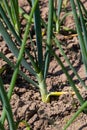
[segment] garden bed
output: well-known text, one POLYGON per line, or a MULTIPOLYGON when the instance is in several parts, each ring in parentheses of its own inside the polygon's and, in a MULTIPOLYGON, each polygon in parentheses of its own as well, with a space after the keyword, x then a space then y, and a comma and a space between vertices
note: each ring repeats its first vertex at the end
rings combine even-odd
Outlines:
MULTIPOLYGON (((25 120, 29 123, 31 130, 62 130, 65 125, 67 122, 73 115, 78 109, 80 106, 79 102, 76 96, 71 94, 71 87, 66 77, 61 68, 53 57, 51 57, 51 60, 48 73, 47 80, 48 91, 62 91, 67 92, 67 94, 59 96, 60 97, 51 97, 51 102, 49 103, 45 103, 41 101, 41 97, 38 89, 33 86, 25 81, 22 77, 18 76, 18 77, 13 94, 11 100, 11 104, 14 116, 15 121, 25 120)), ((76 70, 86 84, 87 80, 84 66, 82 62, 79 44, 77 37, 77 35, 73 35, 68 33, 62 32, 60 34, 56 35, 62 44, 62 47, 76 70)), ((70 126, 67 130, 86 130, 87 128, 87 116, 85 113, 81 113, 76 119, 70 126)), ((84 98, 85 99, 87 99, 87 92, 76 78, 64 59, 64 58, 60 53, 58 48, 55 48, 56 53, 61 59, 66 67, 67 70, 77 86, 78 86, 79 90, 84 98)), ((13 72, 13 71, 9 66, 3 74, 2 73, 2 78, 4 82, 6 89, 8 89, 13 72)), ((2 38, 0 38, 0 51, 1 51, 14 62, 17 61, 9 50, 2 38)), ((49 1, 45 0, 40 2, 41 6, 41 15, 46 19, 48 11, 47 5, 49 1)), ((70 28, 75 28, 74 21, 72 16, 67 16, 65 20, 64 25, 70 28)), ((22 0, 19 0, 21 6, 28 12, 29 10, 27 3, 28 2, 22 2, 22 0)), ((24 124, 20 124, 19 126, 19 130, 26 130, 24 124)), ((23 68, 21 69, 33 79, 35 78, 23 68)), ((0 68, 5 64, 6 64, 1 58, 0 61, 0 68)), ((21 25, 25 25, 25 21, 23 19, 21 25)), ((84 2, 85 6, 87 6, 87 2, 85 0, 84 2)), ((7 125, 6 126, 6 130, 8 130, 7 125)))

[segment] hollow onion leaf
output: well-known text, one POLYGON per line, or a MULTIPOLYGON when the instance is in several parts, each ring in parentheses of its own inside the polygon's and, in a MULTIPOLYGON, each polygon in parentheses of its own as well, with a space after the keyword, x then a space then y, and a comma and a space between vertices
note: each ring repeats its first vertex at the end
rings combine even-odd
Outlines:
MULTIPOLYGON (((80 20, 82 21, 79 21, 79 18, 76 10, 76 6, 74 0, 70 0, 73 13, 74 19, 75 19, 75 23, 78 35, 80 46, 82 57, 83 62, 85 66, 86 72, 87 70, 87 53, 85 44, 86 44, 84 39, 84 35, 87 35, 87 34, 83 34, 85 30, 84 31, 84 26, 85 26, 83 21, 82 23, 83 19, 81 14, 80 15, 80 20)), ((80 9, 81 8, 78 8, 80 12, 80 13, 82 13, 80 9)))
MULTIPOLYGON (((51 46, 52 39, 53 29, 53 0, 49 0, 49 10, 48 19, 47 32, 47 45, 51 45, 49 46, 51 46)), ((50 59, 50 55, 48 46, 46 48, 45 62, 44 69, 44 78, 46 78, 49 66, 50 59)))
MULTIPOLYGON (((2 100, 4 108, 5 108, 6 114, 8 119, 9 125, 11 130, 15 130, 15 124, 13 118, 12 110, 10 104, 5 90, 3 85, 1 77, 0 78, 0 96, 2 100)), ((1 128, 0 127, 0 129, 1 129, 1 128)))
POLYGON ((85 107, 87 110, 87 101, 85 101, 81 107, 79 109, 73 116, 66 124, 67 125, 65 125, 63 130, 67 130, 67 129, 76 118, 76 116, 77 118, 79 114, 83 111, 84 111, 85 107))
MULTIPOLYGON (((34 25, 36 37, 37 53, 39 54, 37 54, 38 60, 38 65, 41 70, 43 69, 43 56, 42 43, 42 38, 41 25, 41 19, 40 15, 39 2, 38 3, 36 9, 34 13, 34 25)), ((32 0, 32 5, 34 5, 35 1, 36 0, 32 0)))
MULTIPOLYGON (((20 70, 19 69, 19 74, 28 82, 35 86, 36 87, 38 87, 38 84, 31 79, 24 73, 20 70)), ((6 63, 7 61, 7 63, 11 68, 15 69, 15 65, 5 56, 1 51, 0 54, 0 58, 2 58, 6 63)))
MULTIPOLYGON (((6 42, 6 43, 13 54, 17 57, 18 57, 19 50, 18 49, 14 43, 6 30, 6 29, 1 21, 0 22, 0 32, 2 36, 6 42)), ((35 73, 31 67, 29 65, 23 57, 21 64, 22 63, 23 66, 28 70, 30 70, 28 71, 35 75, 35 73)))
POLYGON ((62 69, 62 70, 65 74, 71 86, 75 93, 78 98, 79 101, 81 105, 85 102, 84 101, 80 93, 79 92, 78 88, 76 87, 74 82, 69 74, 61 60, 52 49, 52 48, 49 47, 49 48, 51 55, 53 55, 56 60, 59 66, 60 65, 62 69))

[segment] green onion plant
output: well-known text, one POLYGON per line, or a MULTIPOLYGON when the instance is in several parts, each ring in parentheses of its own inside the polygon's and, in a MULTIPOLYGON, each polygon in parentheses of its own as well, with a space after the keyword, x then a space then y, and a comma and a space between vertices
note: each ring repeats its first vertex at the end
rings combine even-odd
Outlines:
MULTIPOLYGON (((60 32, 61 25, 68 14, 69 15, 73 15, 75 19, 76 29, 78 34, 83 62, 87 72, 87 63, 86 59, 87 55, 87 48, 86 44, 87 40, 87 31, 86 27, 87 15, 87 11, 84 6, 80 0, 76 0, 76 4, 74 0, 70 0, 73 14, 69 12, 64 15, 62 19, 60 19, 60 14, 62 10, 62 5, 64 1, 62 0, 57 1, 49 0, 48 7, 49 11, 48 12, 48 20, 46 23, 44 20, 41 16, 39 6, 39 0, 28 0, 28 2, 31 7, 31 9, 30 14, 26 14, 19 6, 17 1, 12 0, 8 2, 7 0, 1 0, 0 3, 0 33, 2 36, 8 47, 17 59, 16 64, 12 63, 1 51, 0 54, 0 58, 7 62, 8 65, 14 69, 14 70, 8 92, 6 95, 2 81, 1 76, 0 77, 0 93, 1 101, 3 105, 3 109, 2 114, 0 120, 0 128, 4 128, 4 122, 7 118, 9 125, 10 130, 15 130, 16 128, 12 114, 11 106, 10 105, 10 101, 15 85, 17 79, 17 75, 20 74, 26 81, 30 83, 34 86, 38 88, 39 92, 40 92, 42 101, 46 103, 51 101, 50 100, 50 96, 58 96, 62 94, 66 94, 66 92, 48 92, 47 89, 46 79, 48 73, 51 56, 53 56, 61 67, 67 78, 81 105, 81 107, 74 116, 69 123, 65 126, 64 130, 65 130, 78 115, 83 109, 86 113, 86 110, 87 102, 85 102, 77 87, 66 69, 59 56, 57 55, 52 47, 54 46, 58 48, 59 48, 60 53, 62 54, 69 66, 73 72, 77 77, 77 78, 85 89, 87 89, 87 87, 78 74, 63 51, 61 44, 58 40, 55 35, 55 31, 54 26, 56 26, 56 33, 59 34, 60 32), (25 20, 26 18, 26 25, 24 33, 23 38, 21 38, 20 33, 20 14, 25 20), (26 69, 33 75, 35 76, 36 80, 35 82, 31 79, 19 69, 21 65, 26 69), (33 41, 33 40, 30 35, 30 29, 33 23, 36 37, 36 47, 34 46, 33 41), (30 40, 33 50, 34 55, 29 52, 31 51, 25 48, 28 37, 30 40), (46 39, 43 38, 42 31, 42 24, 47 32, 46 39), (26 54, 30 61, 30 65, 25 59, 24 54, 26 54), (11 36, 15 37, 16 43, 14 41, 11 36), (45 51, 43 54, 43 50, 45 44, 45 51), (78 7, 78 11, 77 13, 76 6, 78 7), (20 50, 19 50, 17 46, 20 46, 20 50), (45 42, 44 46, 43 42, 45 42)), ((1 72, 2 72, 4 68, 2 68, 1 72)))
MULTIPOLYGON (((84 19, 87 19, 87 10, 83 4, 80 0, 75 0, 77 1, 73 0, 70 0, 72 10, 75 22, 77 32, 79 41, 80 47, 82 58, 83 63, 85 67, 86 73, 87 76, 87 59, 86 61, 87 55, 87 21, 84 19), (78 10, 76 8, 77 6, 78 10)), ((64 130, 66 130, 69 126, 81 112, 85 110, 85 113, 87 113, 87 103, 85 100, 81 107, 80 109, 79 107, 79 109, 71 119, 72 120, 68 121, 64 128, 64 130)))
POLYGON ((19 15, 19 11, 18 0, 14 1, 16 0, 9 0, 11 1, 5 0, 0 0, 0 5, 2 5, 2 7, 5 11, 5 13, 7 13, 10 20, 10 21, 14 27, 17 33, 20 34, 20 26, 19 15))

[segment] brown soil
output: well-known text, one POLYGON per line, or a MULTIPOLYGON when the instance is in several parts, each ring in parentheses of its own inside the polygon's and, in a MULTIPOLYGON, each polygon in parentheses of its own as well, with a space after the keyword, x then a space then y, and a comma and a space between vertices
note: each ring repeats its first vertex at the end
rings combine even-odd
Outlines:
MULTIPOLYGON (((33 86, 32 85, 27 83, 22 77, 18 76, 18 77, 13 94, 11 99, 11 103, 15 121, 25 120, 29 123, 31 130, 62 130, 65 125, 67 122, 73 115, 78 109, 80 106, 79 102, 76 96, 74 94, 73 96, 70 94, 71 88, 67 79, 61 68, 57 63, 55 59, 52 57, 49 68, 48 76, 47 77, 47 81, 48 91, 63 91, 68 92, 68 94, 62 95, 59 97, 52 97, 51 102, 49 103, 44 103, 41 101, 41 97, 38 89, 33 86)), ((76 35, 69 37, 70 34, 61 33, 58 37, 62 44, 62 46, 64 50, 71 62, 74 67, 84 82, 87 82, 84 66, 82 62, 79 44, 78 40, 76 35)), ((87 118, 86 114, 83 113, 82 112, 70 126, 67 130, 87 130, 87 118)), ((79 90, 84 98, 86 99, 87 97, 87 91, 82 87, 80 83, 74 75, 73 73, 70 69, 68 65, 61 54, 60 53, 58 49, 56 47, 55 51, 60 57, 66 67, 67 70, 77 86, 78 86, 79 90)), ((4 41, 0 37, 0 51, 1 51, 15 63, 16 59, 9 50, 7 46, 4 41)), ((9 66, 9 69, 5 71, 2 75, 2 76, 4 83, 4 85, 8 90, 10 82, 12 75, 13 71, 9 66)), ((41 1, 41 12, 42 16, 46 19, 48 11, 47 4, 48 6, 48 2, 49 1, 45 0, 43 1, 45 2, 41 1)), ((74 23, 73 17, 72 16, 68 16, 65 20, 64 25, 68 27, 75 28, 74 23)), ((19 0, 21 6, 28 12, 29 10, 27 3, 28 2, 22 2, 22 0, 19 0)), ((0 61, 0 68, 5 64, 6 64, 1 58, 0 61)), ((18 130, 26 130, 26 128, 22 125, 20 125, 18 130)), ((84 1, 85 5, 87 5, 87 1, 84 1)), ((28 72, 24 70, 23 70, 26 74, 28 72)), ((8 130, 7 126, 6 125, 6 130, 8 130)), ((1 104, 0 106, 0 111, 1 109, 1 104)), ((23 20, 22 23, 23 25, 23 20)))

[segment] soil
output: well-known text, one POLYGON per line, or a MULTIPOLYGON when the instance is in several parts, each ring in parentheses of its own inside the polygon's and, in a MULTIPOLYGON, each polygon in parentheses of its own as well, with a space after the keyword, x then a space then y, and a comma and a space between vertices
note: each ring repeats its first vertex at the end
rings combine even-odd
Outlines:
MULTIPOLYGON (((77 95, 72 95, 70 94, 71 90, 71 87, 66 77, 61 68, 57 63, 55 59, 52 56, 50 64, 46 83, 47 81, 48 91, 62 91, 67 92, 67 94, 59 96, 60 97, 52 97, 50 103, 45 103, 41 101, 41 97, 38 89, 33 86, 25 81, 21 76, 18 76, 18 77, 13 94, 11 100, 11 104, 15 121, 26 120, 28 124, 29 122, 30 128, 32 130, 62 130, 67 122, 69 120, 70 120, 73 115, 78 109, 80 106, 80 104, 76 96, 77 95)), ((62 47, 70 60, 72 64, 84 82, 86 83, 87 81, 85 70, 84 66, 82 62, 80 49, 78 39, 76 34, 72 35, 68 33, 62 32, 61 33, 57 35, 57 36, 61 43, 62 47)), ((87 130, 87 117, 85 113, 81 113, 69 127, 67 130, 87 130)), ((76 85, 78 86, 79 90, 85 100, 87 97, 87 92, 76 78, 63 57, 60 53, 58 48, 54 49, 59 56, 66 67, 66 68, 76 85)), ((0 51, 4 53, 8 58, 14 62, 16 61, 16 59, 10 51, 5 43, 1 37, 0 39, 0 51)), ((9 66, 8 69, 2 74, 2 78, 4 83, 5 88, 8 90, 11 79, 13 72, 13 71, 9 66)), ((45 0, 40 2, 41 15, 45 20, 47 19, 48 9, 48 0, 45 0)), ((67 16, 63 24, 67 27, 74 29, 75 27, 73 16, 67 16)), ((30 10, 27 1, 25 1, 19 0, 20 5, 27 13, 30 10)), ((26 130, 26 127, 21 123, 19 126, 18 130, 26 130)), ((0 68, 6 63, 0 58, 0 68)), ((35 78, 23 68, 22 68, 24 72, 30 76, 31 78, 35 78)), ((85 6, 87 7, 87 3, 86 0, 83 0, 85 6)), ((22 26, 26 23, 22 20, 21 26, 22 26)), ((0 104, 0 110, 2 110, 2 106, 0 104)), ((8 130, 8 126, 6 124, 6 130, 8 130)), ((67 8, 68 10, 68 7, 69 3, 68 1, 67 8)))

